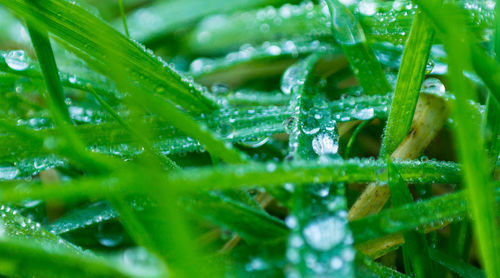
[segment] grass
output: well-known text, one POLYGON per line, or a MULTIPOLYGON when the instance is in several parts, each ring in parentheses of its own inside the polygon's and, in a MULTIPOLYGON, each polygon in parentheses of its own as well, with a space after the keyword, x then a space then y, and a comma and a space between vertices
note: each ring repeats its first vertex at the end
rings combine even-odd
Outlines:
POLYGON ((77 1, 57 0, 0 0, 0 186, 0 274, 7 277, 250 277, 500 277, 499 192, 500 68, 496 54, 500 46, 498 8, 489 2, 463 1, 319 1, 310 2, 275 0, 245 1, 164 0, 77 1))

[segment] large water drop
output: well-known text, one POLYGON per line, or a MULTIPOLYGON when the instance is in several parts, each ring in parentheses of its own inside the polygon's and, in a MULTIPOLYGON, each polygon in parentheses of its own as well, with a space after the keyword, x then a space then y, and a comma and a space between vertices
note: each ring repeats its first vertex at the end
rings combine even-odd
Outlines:
POLYGON ((10 68, 17 71, 21 71, 26 70, 29 66, 27 59, 26 53, 22 50, 16 50, 10 52, 6 54, 4 54, 4 57, 5 61, 10 68))

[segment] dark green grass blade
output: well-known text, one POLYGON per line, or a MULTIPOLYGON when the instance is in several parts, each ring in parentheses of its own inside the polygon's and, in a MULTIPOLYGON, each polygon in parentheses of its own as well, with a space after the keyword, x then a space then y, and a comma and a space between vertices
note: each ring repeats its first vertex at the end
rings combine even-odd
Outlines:
POLYGON ((55 109, 61 116, 65 120, 69 122, 71 121, 69 115, 68 109, 65 103, 65 97, 58 73, 59 72, 57 67, 52 49, 47 33, 34 28, 32 25, 34 23, 28 23, 28 28, 32 42, 44 76, 45 82, 49 97, 47 98, 51 104, 52 109, 55 109))
POLYGON ((468 278, 484 278, 486 277, 485 273, 481 270, 475 267, 465 263, 462 261, 452 257, 445 253, 439 251, 435 249, 429 249, 429 254, 431 259, 443 266, 451 270, 456 273, 459 277, 468 278))
POLYGON ((72 277, 133 277, 114 267, 111 262, 95 257, 90 257, 80 254, 71 253, 53 246, 48 246, 32 241, 10 239, 3 237, 0 240, 0 261, 2 261, 0 268, 0 273, 13 277, 30 277, 34 276, 41 277, 55 277, 59 276, 72 277))
POLYGON ((276 218, 271 216, 259 209, 251 207, 243 203, 227 197, 219 193, 210 193, 202 195, 200 194, 186 198, 184 203, 188 210, 198 216, 203 217, 224 228, 230 229, 239 235, 249 243, 257 244, 261 244, 265 242, 280 240, 284 239, 288 232, 287 228, 283 222, 276 218))
POLYGON ((147 88, 148 94, 159 94, 180 105, 189 111, 198 112, 208 111, 215 107, 214 103, 205 96, 202 88, 194 84, 169 67, 162 61, 136 43, 129 40, 121 34, 79 6, 60 0, 43 1, 43 3, 32 3, 32 1, 18 0, 14 1, 4 1, 0 2, 17 14, 33 24, 38 28, 46 30, 61 38, 67 44, 71 45, 80 52, 90 65, 95 67, 104 74, 118 81, 121 77, 103 69, 108 65, 126 70, 126 77, 133 82, 139 82, 143 88, 147 88), (64 13, 64 17, 57 16, 64 13))
POLYGON ((326 0, 331 16, 331 24, 334 38, 341 45, 358 80, 365 94, 370 95, 378 94, 382 95, 391 92, 392 88, 386 78, 383 70, 367 41, 363 30, 359 22, 354 17, 346 7, 337 0, 326 0))
MULTIPOLYGON (((428 252, 428 248, 425 235, 417 232, 405 232, 403 235, 405 242, 403 249, 405 264, 407 259, 411 262, 411 269, 406 269, 407 272, 412 273, 417 277, 434 277, 432 263, 429 258, 428 252)), ((391 193, 391 200, 394 207, 401 207, 404 205, 413 203, 413 198, 406 184, 402 179, 397 170, 389 158, 387 158, 388 172, 388 183, 391 193)))
POLYGON ((389 267, 387 267, 379 263, 374 261, 368 257, 358 252, 356 255, 355 264, 356 262, 356 277, 378 278, 389 277, 401 278, 410 277, 399 272, 389 267))
POLYGON ((429 55, 434 33, 429 19, 424 14, 417 12, 413 22, 409 37, 404 49, 401 65, 398 73, 398 77, 387 124, 384 135, 381 153, 383 158, 386 154, 392 154, 409 132, 421 87, 429 55))

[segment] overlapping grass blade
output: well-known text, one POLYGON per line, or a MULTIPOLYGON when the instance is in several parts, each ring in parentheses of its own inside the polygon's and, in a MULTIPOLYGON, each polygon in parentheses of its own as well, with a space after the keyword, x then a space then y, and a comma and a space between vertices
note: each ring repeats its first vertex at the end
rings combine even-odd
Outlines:
MULTIPOLYGON (((451 6, 446 9, 428 1, 417 1, 421 8, 432 19, 436 26, 440 26, 441 35, 446 44, 446 48, 449 56, 451 85, 457 99, 453 114, 456 121, 455 135, 458 142, 460 159, 464 169, 464 180, 467 185, 469 201, 473 217, 474 228, 477 234, 480 249, 487 274, 492 277, 500 276, 500 267, 496 262, 500 260, 500 241, 495 210, 494 187, 490 179, 488 161, 484 146, 484 138, 476 123, 480 119, 470 118, 470 109, 467 103, 469 99, 476 99, 473 90, 463 77, 463 72, 471 61, 475 61, 479 58, 474 50, 479 48, 462 28, 457 28, 456 23, 463 26, 457 17, 456 9, 451 6), (443 15, 447 15, 451 18, 456 19, 454 22, 441 20, 443 15), (466 44, 460 44, 461 38, 472 43, 466 44)), ((490 88, 492 93, 500 92, 494 88, 490 88)), ((486 58, 481 60, 482 65, 489 60, 486 58)), ((490 75, 497 71, 491 71, 490 75)))
POLYGON ((386 154, 392 154, 409 132, 411 125, 418 98, 421 88, 433 38, 434 32, 426 15, 418 12, 414 19, 408 40, 405 46, 401 66, 398 73, 398 77, 387 124, 384 135, 381 153, 383 157, 386 154))

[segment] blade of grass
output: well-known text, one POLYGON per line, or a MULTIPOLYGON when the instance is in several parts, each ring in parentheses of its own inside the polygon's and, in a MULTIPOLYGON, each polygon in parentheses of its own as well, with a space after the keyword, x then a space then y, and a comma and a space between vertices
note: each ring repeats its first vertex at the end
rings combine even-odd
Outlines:
MULTIPOLYGON (((429 258, 427 242, 424 235, 417 232, 403 232, 405 243, 403 246, 404 259, 410 261, 411 265, 411 269, 406 268, 406 273, 413 273, 417 277, 433 277, 433 265, 429 258)), ((394 207, 401 207, 406 204, 413 204, 413 198, 406 184, 402 179, 397 170, 390 160, 389 156, 387 156, 388 176, 388 183, 391 193, 391 200, 394 207)))
MULTIPOLYGON (((453 112, 453 116, 457 123, 454 134, 457 139, 460 159, 464 169, 464 181, 467 186, 470 208, 472 212, 474 230, 477 236, 481 258, 488 276, 493 277, 500 276, 500 266, 496 262, 500 261, 500 237, 498 233, 498 225, 496 219, 493 182, 490 180, 488 160, 484 147, 484 140, 479 129, 475 123, 476 119, 470 117, 470 109, 467 104, 469 99, 475 99, 474 91, 463 77, 463 73, 471 59, 474 64, 488 63, 489 58, 474 55, 478 46, 473 43, 465 44, 461 42, 470 40, 470 36, 465 32, 453 6, 444 8, 428 1, 416 1, 427 14, 431 17, 435 24, 443 26, 440 34, 445 42, 449 60, 449 69, 451 85, 457 99, 453 112), (444 15, 448 15, 456 21, 454 22, 440 20, 444 15), (449 24, 456 23, 460 23, 452 28, 449 24)), ((497 88, 491 87, 491 92, 496 94, 500 92, 497 88)), ((492 74, 499 71, 487 73, 492 74)), ((482 72, 478 71, 479 76, 482 72)))
POLYGON ((425 14, 418 11, 414 18, 408 39, 405 45, 400 69, 399 69, 395 92, 393 96, 391 108, 384 135, 381 150, 381 157, 393 153, 409 132, 412 122, 418 99, 421 89, 427 63, 429 56, 434 34, 430 21, 425 14))
POLYGON ((123 70, 119 75, 105 66, 112 65, 122 69, 126 69, 126 75, 129 80, 140 83, 148 95, 164 95, 170 100, 187 110, 196 113, 206 112, 216 107, 212 100, 208 99, 203 88, 185 78, 179 73, 173 70, 157 57, 138 44, 133 42, 79 6, 63 0, 51 0, 41 3, 24 0, 6 1, 1 0, 1 3, 10 9, 16 14, 30 22, 37 25, 38 29, 44 29, 64 40, 65 44, 73 47, 70 51, 78 51, 74 54, 86 54, 82 57, 86 60, 90 66, 117 81, 123 78, 123 70), (57 15, 66 14, 64 18, 57 15), (69 22, 66 18, 72 18, 69 22))
POLYGON ((441 252, 436 249, 431 248, 429 251, 430 258, 438 263, 443 266, 451 270, 457 274, 461 277, 466 278, 485 278, 486 276, 483 271, 454 258, 445 253, 441 252))
MULTIPOLYGON (((335 184, 326 183, 313 185, 302 185, 295 187, 293 195, 293 204, 292 209, 286 220, 291 231, 288 237, 287 256, 290 268, 286 270, 287 275, 292 275, 301 277, 328 276, 335 276, 352 277, 354 273, 354 259, 355 253, 352 244, 352 236, 346 220, 346 206, 344 184, 340 183, 335 184), (308 262, 308 257, 315 258, 315 267, 308 262)), ((285 73, 282 80, 282 84, 288 84, 292 97, 289 108, 292 113, 292 121, 289 139, 289 157, 294 161, 316 161, 320 163, 324 160, 341 158, 338 154, 338 142, 339 138, 337 125, 328 112, 322 109, 327 103, 324 96, 315 91, 312 85, 315 79, 314 68, 322 54, 314 54, 291 66, 285 73)))
POLYGON ((341 45, 358 80, 365 94, 370 95, 378 94, 383 95, 392 92, 392 88, 388 81, 382 68, 367 41, 363 30, 360 24, 347 8, 337 0, 325 0, 331 16, 331 24, 333 35, 337 42, 341 45))
POLYGON ((70 123, 71 121, 65 101, 63 89, 58 74, 59 70, 58 70, 52 49, 50 42, 48 38, 48 33, 38 30, 32 26, 32 22, 27 24, 33 46, 37 55, 44 78, 49 97, 47 98, 51 104, 50 106, 57 111, 66 122, 70 123))
POLYGON ((127 23, 125 11, 123 3, 123 0, 119 0, 119 5, 120 13, 122 21, 123 27, 126 37, 130 38, 130 35, 127 23))

